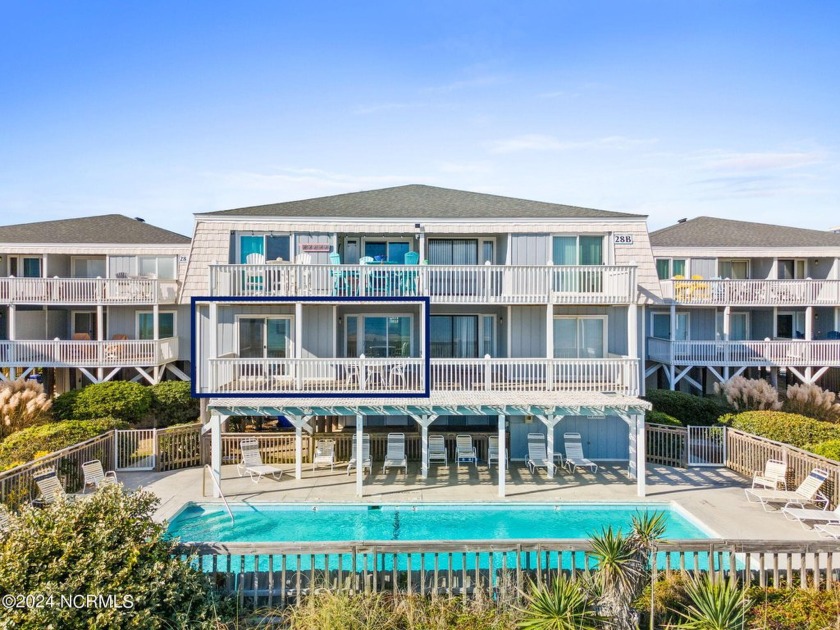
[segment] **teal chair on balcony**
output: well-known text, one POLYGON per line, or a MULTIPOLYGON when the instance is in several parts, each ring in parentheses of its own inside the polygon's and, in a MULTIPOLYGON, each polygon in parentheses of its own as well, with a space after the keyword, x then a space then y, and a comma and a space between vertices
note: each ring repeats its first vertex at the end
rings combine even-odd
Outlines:
POLYGON ((330 265, 340 266, 338 269, 330 269, 330 276, 332 284, 332 295, 338 295, 336 296, 347 295, 348 279, 345 271, 340 268, 341 262, 340 255, 336 252, 329 253, 329 261, 330 265))
POLYGON ((419 253, 414 251, 409 251, 404 256, 404 264, 410 267, 401 271, 400 295, 417 295, 417 289, 418 272, 416 267, 419 263, 419 253))

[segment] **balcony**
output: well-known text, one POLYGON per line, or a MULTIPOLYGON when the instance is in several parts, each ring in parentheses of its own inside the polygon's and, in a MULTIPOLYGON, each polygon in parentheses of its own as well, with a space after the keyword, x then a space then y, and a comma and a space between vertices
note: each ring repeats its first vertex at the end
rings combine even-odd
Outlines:
POLYGON ((663 292, 665 299, 671 299, 680 304, 691 305, 726 306, 802 306, 817 305, 834 306, 840 303, 840 280, 699 280, 672 280, 662 281, 663 292))
POLYGON ((178 296, 178 282, 174 280, 162 280, 142 277, 130 278, 21 278, 9 277, 0 279, 0 304, 102 305, 122 305, 175 304, 178 296))
POLYGON ((161 366, 176 360, 178 356, 178 338, 166 338, 158 340, 108 340, 98 341, 76 340, 41 341, 37 340, 0 341, 0 363, 5 367, 24 368, 37 367, 140 367, 161 366))
MULTIPOLYGON (((202 392, 224 395, 235 394, 302 394, 317 393, 391 395, 425 394, 426 376, 424 360, 419 358, 394 359, 366 358, 272 359, 249 359, 225 357, 208 360, 208 377, 199 379, 202 392)), ((598 359, 544 359, 536 358, 514 359, 431 359, 431 390, 540 392, 551 391, 592 392, 614 392, 631 396, 638 395, 638 360, 623 357, 598 359)))
POLYGON ((286 296, 352 297, 415 296, 429 297, 432 303, 531 304, 630 304, 636 297, 635 266, 550 266, 450 265, 415 265, 383 264, 355 265, 306 265, 287 263, 253 265, 210 265, 210 295, 223 297, 286 296))
POLYGON ((648 358, 653 361, 670 365, 719 366, 739 367, 745 366, 786 367, 835 367, 840 366, 840 341, 831 340, 810 341, 796 340, 750 341, 673 341, 655 338, 648 338, 648 358))

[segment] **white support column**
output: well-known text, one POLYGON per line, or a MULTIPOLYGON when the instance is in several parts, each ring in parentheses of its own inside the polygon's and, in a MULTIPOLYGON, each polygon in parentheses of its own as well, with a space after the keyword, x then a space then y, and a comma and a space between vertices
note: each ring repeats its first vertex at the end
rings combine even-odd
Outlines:
POLYGON ((505 497, 506 469, 507 458, 506 447, 506 436, 505 425, 506 419, 504 414, 498 414, 498 433, 499 449, 498 472, 499 479, 498 484, 498 495, 501 499, 505 497))
POLYGON ((305 427, 311 434, 311 428, 306 426, 313 416, 311 415, 303 416, 290 416, 289 419, 295 429, 295 478, 298 480, 302 479, 302 431, 305 427))
POLYGON ((512 309, 511 305, 507 305, 506 310, 506 345, 507 353, 506 351, 507 358, 512 358, 511 346, 512 348, 511 340, 512 326, 511 317, 512 309))
POLYGON ((731 332, 731 306, 725 306, 723 313, 723 341, 729 341, 731 332))
POLYGON ((153 306, 153 339, 156 341, 160 339, 159 328, 159 320, 160 318, 159 305, 156 301, 153 306))
POLYGON ((670 329, 669 336, 672 343, 676 338, 676 304, 672 303, 670 306, 670 329))
MULTIPOLYGON (((805 339, 808 343, 813 340, 813 320, 814 322, 813 306, 807 306, 805 310, 805 339)), ((805 368, 805 373, 806 379, 810 384, 812 377, 813 369, 811 365, 807 365, 805 368)), ((805 356, 811 357, 811 353, 809 351, 805 356)))
MULTIPOLYGON (((207 358, 218 358, 218 309, 217 302, 211 301, 209 304, 209 328, 208 337, 207 358)), ((216 382, 215 375, 211 370, 210 374, 203 375, 196 387, 197 391, 209 391, 213 392, 218 391, 219 383, 216 382)), ((203 374, 203 371, 209 367, 209 362, 199 360, 199 374, 203 374)))
MULTIPOLYGON (((96 309, 96 326, 97 330, 96 339, 101 342, 105 339, 103 308, 102 304, 97 304, 96 309)), ((104 367, 100 365, 97 369, 97 378, 99 382, 102 382, 104 378, 104 367)), ((97 348, 97 356, 102 357, 103 348, 100 343, 97 348)))
POLYGON ((302 358, 303 316, 303 304, 300 302, 295 302, 295 320, 294 325, 295 329, 294 350, 294 358, 298 359, 302 358))
POLYGON ((631 358, 638 358, 642 356, 639 351, 638 342, 638 307, 637 303, 633 302, 628 306, 627 319, 627 355, 631 358))
POLYGON ((215 412, 210 415, 211 447, 211 473, 215 478, 217 482, 213 488, 213 495, 216 499, 220 497, 219 489, 221 485, 221 462, 222 458, 221 437, 221 415, 215 412))
MULTIPOLYGON (((16 340, 16 307, 14 304, 10 304, 8 308, 9 319, 8 324, 8 338, 11 342, 16 340)), ((10 380, 15 381, 17 376, 17 371, 15 367, 10 367, 9 372, 10 380)), ((13 345, 11 355, 14 357, 16 353, 13 345)))
POLYGON ((635 420, 636 440, 636 476, 637 496, 642 497, 646 496, 646 439, 644 418, 644 414, 636 414, 633 416, 635 420))
POLYGON ((554 336, 553 313, 554 309, 553 304, 549 303, 546 307, 546 329, 545 333, 546 343, 545 355, 547 359, 552 359, 554 355, 554 336))
POLYGON ((362 446, 363 440, 363 415, 357 413, 356 418, 356 497, 363 497, 363 471, 364 467, 362 446))
POLYGON ((549 478, 553 478, 554 474, 554 435, 556 425, 562 420, 563 416, 551 415, 544 416, 539 414, 538 418, 543 422, 547 429, 546 441, 547 453, 547 457, 549 464, 547 468, 547 473, 549 478))
POLYGON ((428 476, 429 465, 428 454, 428 427, 437 419, 438 415, 436 414, 430 414, 421 416, 415 415, 410 416, 421 426, 421 478, 426 479, 428 476))

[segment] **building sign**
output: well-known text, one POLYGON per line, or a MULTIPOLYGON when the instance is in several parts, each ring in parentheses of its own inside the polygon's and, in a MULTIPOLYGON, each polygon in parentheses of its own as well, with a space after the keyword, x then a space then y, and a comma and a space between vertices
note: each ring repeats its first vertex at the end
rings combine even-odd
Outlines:
POLYGON ((179 255, 178 258, 178 263, 180 264, 184 264, 188 262, 188 257, 185 255, 179 255))
POLYGON ((331 244, 327 243, 301 243, 299 247, 301 252, 312 253, 329 253, 332 248, 331 244))
POLYGON ((613 241, 615 245, 633 245, 633 234, 623 234, 617 233, 612 236, 614 236, 613 241))

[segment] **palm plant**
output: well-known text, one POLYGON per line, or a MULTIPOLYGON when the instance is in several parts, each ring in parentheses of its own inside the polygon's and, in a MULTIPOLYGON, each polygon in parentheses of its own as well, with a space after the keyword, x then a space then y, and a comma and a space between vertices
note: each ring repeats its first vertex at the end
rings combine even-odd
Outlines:
POLYGON ((685 585, 685 590, 691 601, 686 612, 680 614, 684 619, 676 627, 691 630, 739 630, 744 627, 746 616, 751 604, 751 599, 747 598, 744 590, 738 587, 735 582, 720 580, 712 582, 707 575, 702 578, 690 581, 685 585))
POLYGON ((525 596, 527 607, 519 610, 525 615, 518 625, 525 630, 595 630, 600 619, 592 607, 592 603, 586 592, 564 575, 560 575, 551 585, 539 587, 535 584, 531 583, 531 592, 525 596))

